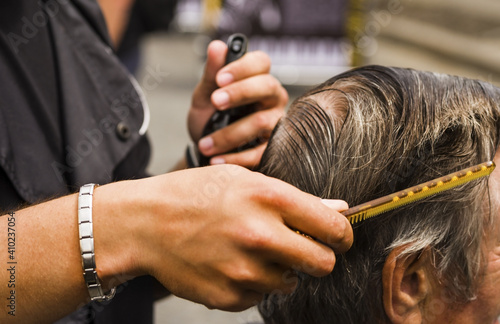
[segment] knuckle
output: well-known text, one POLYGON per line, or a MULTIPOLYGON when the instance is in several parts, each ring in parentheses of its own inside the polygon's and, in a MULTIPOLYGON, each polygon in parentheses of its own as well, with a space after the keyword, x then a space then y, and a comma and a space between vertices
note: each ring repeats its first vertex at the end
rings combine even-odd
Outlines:
POLYGON ((240 284, 249 284, 254 283, 258 281, 258 277, 257 275, 251 268, 248 264, 242 263, 238 265, 233 265, 228 271, 227 275, 230 280, 235 283, 240 284))
POLYGON ((268 90, 270 94, 281 94, 282 90, 281 89, 281 85, 277 79, 270 75, 266 75, 264 79, 262 80, 263 84, 268 90))
POLYGON ((271 60, 269 56, 269 55, 262 51, 258 50, 254 52, 253 53, 254 59, 266 69, 264 70, 268 71, 270 69, 271 65, 271 60))
POLYGON ((253 93, 246 88, 244 89, 239 91, 235 91, 233 95, 232 94, 233 99, 234 97, 233 102, 248 102, 252 100, 253 98, 253 93))
POLYGON ((268 231, 266 224, 262 221, 248 220, 243 228, 243 232, 241 236, 242 244, 245 249, 252 250, 262 250, 266 248, 270 243, 272 239, 272 235, 268 231))
MULTIPOLYGON (((257 169, 265 149, 265 144, 262 144, 255 148, 248 151, 246 156, 246 160, 248 164, 252 169, 257 169)), ((262 137, 264 136, 258 135, 258 140, 262 142, 267 141, 267 137, 262 137)))
POLYGON ((219 144, 222 146, 225 146, 231 143, 232 141, 233 136, 231 135, 229 131, 226 130, 226 131, 221 132, 220 136, 220 140, 219 144))
POLYGON ((228 129, 224 129, 217 133, 216 135, 215 132, 213 136, 214 138, 214 142, 216 147, 220 149, 225 149, 229 146, 233 144, 234 134, 228 129))
POLYGON ((347 225, 346 224, 338 215, 335 215, 332 219, 332 220, 329 227, 330 238, 333 240, 337 241, 337 242, 342 239, 346 230, 347 225))
POLYGON ((289 95, 285 88, 280 84, 280 88, 281 94, 280 101, 281 107, 284 112, 285 108, 285 107, 289 100, 289 95))
POLYGON ((336 229, 337 235, 339 238, 343 238, 345 233, 347 229, 347 224, 346 219, 343 215, 337 214, 335 218, 334 216, 334 220, 333 227, 336 229))
MULTIPOLYGON (((271 178, 257 172, 253 172, 253 182, 248 184, 247 188, 248 197, 255 205, 267 206, 266 211, 271 212, 274 210, 281 210, 291 203, 293 200, 292 192, 296 189, 287 183, 280 180, 271 178)), ((249 221, 253 224, 257 222, 254 218, 249 221)), ((264 230, 268 227, 264 226, 264 230)))
POLYGON ((253 121, 254 121, 254 127, 257 129, 269 129, 273 127, 274 125, 272 115, 271 116, 263 111, 255 113, 253 121))
POLYGON ((276 106, 270 111, 273 111, 273 117, 276 124, 285 114, 285 107, 283 106, 276 106))
POLYGON ((351 247, 353 239, 352 231, 352 227, 350 225, 349 221, 341 215, 333 219, 335 219, 332 223, 330 233, 327 240, 327 244, 336 248, 337 252, 343 252, 347 250, 351 247))
POLYGON ((254 197, 258 200, 265 203, 270 204, 279 208, 283 207, 284 201, 284 195, 280 189, 281 187, 280 183, 273 183, 272 185, 268 185, 260 187, 258 191, 255 193, 254 197))

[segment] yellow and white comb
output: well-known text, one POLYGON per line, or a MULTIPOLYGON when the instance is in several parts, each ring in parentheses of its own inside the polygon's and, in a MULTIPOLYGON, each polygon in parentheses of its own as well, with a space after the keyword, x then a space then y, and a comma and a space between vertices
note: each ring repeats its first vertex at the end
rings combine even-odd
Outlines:
POLYGON ((479 178, 489 175, 495 169, 495 164, 492 160, 450 174, 391 194, 353 207, 341 212, 353 225, 367 219, 416 201, 420 200, 424 198, 450 189, 479 178))

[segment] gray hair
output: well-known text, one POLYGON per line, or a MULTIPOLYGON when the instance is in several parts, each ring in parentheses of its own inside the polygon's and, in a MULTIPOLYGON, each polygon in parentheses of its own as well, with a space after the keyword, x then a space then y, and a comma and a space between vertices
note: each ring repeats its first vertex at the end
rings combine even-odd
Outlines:
MULTIPOLYGON (((500 89, 484 82, 452 76, 406 69, 371 66, 348 71, 329 80, 297 99, 274 131, 259 168, 264 174, 281 179, 319 197, 345 200, 352 206, 485 161, 492 160, 499 143, 500 119, 500 89)), ((437 277, 447 290, 447 298, 461 303, 474 299, 476 286, 480 280, 484 256, 480 253, 484 230, 494 222, 491 214, 484 211, 484 201, 488 194, 487 180, 479 180, 365 221, 354 228, 354 244, 347 253, 337 256, 337 262, 332 273, 324 278, 315 278, 299 273, 300 282, 295 292, 289 295, 268 295, 258 308, 267 323, 360 323, 383 322, 387 321, 382 302, 382 268, 390 250, 399 247, 406 247, 400 257, 423 252, 426 248, 431 251, 437 277)))

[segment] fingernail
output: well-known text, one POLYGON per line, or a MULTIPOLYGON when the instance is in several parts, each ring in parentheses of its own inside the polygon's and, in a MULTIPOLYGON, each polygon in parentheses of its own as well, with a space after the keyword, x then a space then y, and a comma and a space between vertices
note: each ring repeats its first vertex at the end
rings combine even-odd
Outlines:
POLYGON ((225 164, 225 159, 220 157, 215 157, 210 160, 210 164, 212 165, 225 164))
POLYGON ((223 109, 227 108, 229 105, 229 95, 227 92, 223 91, 215 91, 212 95, 212 101, 218 108, 223 109))
POLYGON ((330 208, 341 211, 345 210, 349 208, 348 203, 342 200, 325 199, 321 199, 322 203, 330 208))
POLYGON ((208 152, 214 145, 214 142, 212 137, 204 137, 206 138, 202 138, 199 142, 199 149, 204 153, 208 152))
POLYGON ((234 80, 233 74, 225 72, 227 73, 221 73, 221 74, 217 76, 217 82, 219 86, 219 87, 223 87, 233 82, 234 80))

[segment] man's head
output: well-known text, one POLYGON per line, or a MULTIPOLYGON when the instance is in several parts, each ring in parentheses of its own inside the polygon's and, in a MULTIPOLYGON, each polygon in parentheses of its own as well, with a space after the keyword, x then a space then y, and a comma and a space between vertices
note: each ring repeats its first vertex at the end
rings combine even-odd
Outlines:
MULTIPOLYGON (((371 66, 350 71, 331 79, 297 99, 275 130, 262 160, 261 172, 281 179, 322 198, 344 199, 352 206, 494 158, 500 139, 500 90, 486 83, 450 76, 402 69, 371 66)), ((478 180, 366 221, 354 227, 354 244, 350 251, 338 257, 333 273, 324 278, 302 276, 298 289, 291 295, 270 295, 259 307, 267 323, 350 323, 432 321, 439 323, 456 315, 473 316, 468 322, 486 323, 500 314, 500 308, 488 307, 486 299, 498 298, 493 305, 500 305, 500 293, 488 292, 483 283, 500 279, 500 236, 496 226, 500 223, 496 187, 497 169, 488 179, 478 180), (469 314, 467 309, 478 304, 486 309, 477 314, 469 314), (497 278, 491 271, 498 270, 497 278)))

